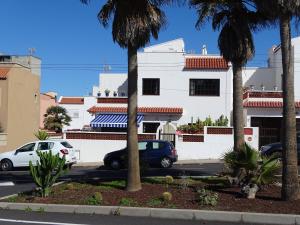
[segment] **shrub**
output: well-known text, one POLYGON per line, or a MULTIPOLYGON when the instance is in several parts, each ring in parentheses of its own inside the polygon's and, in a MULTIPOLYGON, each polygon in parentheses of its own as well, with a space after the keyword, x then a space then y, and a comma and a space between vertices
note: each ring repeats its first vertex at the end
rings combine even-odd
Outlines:
POLYGON ((184 133, 198 133, 203 130, 204 126, 228 126, 228 118, 223 115, 222 115, 216 120, 214 122, 210 116, 208 117, 204 120, 197 119, 196 123, 186 124, 178 126, 177 130, 181 131, 184 133))
POLYGON ((162 195, 162 197, 163 201, 168 202, 172 200, 172 194, 169 192, 164 192, 162 195))
POLYGON ((197 191, 199 199, 200 206, 201 205, 207 205, 216 206, 218 202, 218 194, 203 188, 197 191))
POLYGON ((134 199, 128 198, 122 198, 119 203, 121 206, 137 206, 138 204, 134 199))
POLYGON ((74 190, 75 188, 74 184, 73 183, 69 183, 67 184, 65 189, 68 190, 74 190))
POLYGON ((46 140, 50 137, 49 136, 47 132, 42 130, 38 130, 38 132, 34 133, 35 137, 39 139, 40 140, 46 140))
POLYGON ((102 204, 103 200, 102 194, 99 192, 95 192, 93 196, 88 198, 87 203, 89 205, 98 205, 102 204))
POLYGON ((165 182, 167 186, 168 189, 168 185, 175 183, 174 182, 174 178, 173 177, 168 175, 168 176, 165 177, 165 182))
POLYGON ((60 159, 59 154, 54 155, 53 156, 52 151, 46 152, 37 151, 37 153, 40 159, 34 167, 31 161, 29 163, 30 169, 30 173, 35 183, 39 189, 39 191, 42 197, 46 197, 49 196, 50 190, 50 189, 55 182, 62 174, 66 172, 66 169, 64 169, 65 161, 65 157, 61 158, 60 159))
POLYGON ((245 146, 240 152, 236 152, 232 150, 224 154, 224 159, 225 165, 232 170, 232 175, 237 183, 242 186, 242 192, 246 193, 249 199, 251 193, 251 198, 254 198, 256 193, 262 185, 270 184, 277 180, 275 176, 278 171, 280 167, 280 163, 277 157, 260 157, 259 152, 247 144, 245 146))
POLYGON ((153 207, 158 206, 162 204, 162 199, 160 198, 152 198, 154 199, 150 199, 147 203, 148 206, 153 207))

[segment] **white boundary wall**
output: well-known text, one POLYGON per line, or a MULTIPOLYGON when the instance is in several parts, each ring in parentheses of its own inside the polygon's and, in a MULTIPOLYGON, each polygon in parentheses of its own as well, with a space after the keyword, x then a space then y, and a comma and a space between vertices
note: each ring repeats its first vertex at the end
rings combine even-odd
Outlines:
MULTIPOLYGON (((232 149, 234 144, 233 141, 233 135, 209 134, 206 133, 207 128, 205 128, 204 142, 182 142, 180 135, 176 144, 177 153, 178 151, 179 160, 205 159, 219 159, 223 157, 224 153, 232 149)), ((249 144, 257 150, 259 145, 258 143, 259 139, 258 128, 253 128, 253 135, 245 135, 245 141, 249 144)))
MULTIPOLYGON (((179 160, 196 159, 220 159, 226 151, 230 150, 233 146, 233 134, 207 134, 207 128, 205 128, 204 133, 204 142, 183 142, 182 135, 176 136, 176 148, 179 156, 179 160)), ((78 162, 102 162, 105 154, 109 152, 121 149, 126 147, 126 140, 101 140, 79 139, 66 139, 76 150, 79 150, 77 154, 79 159, 78 162)), ((245 135, 245 140, 252 146, 258 150, 258 128, 253 128, 253 135, 245 135)))

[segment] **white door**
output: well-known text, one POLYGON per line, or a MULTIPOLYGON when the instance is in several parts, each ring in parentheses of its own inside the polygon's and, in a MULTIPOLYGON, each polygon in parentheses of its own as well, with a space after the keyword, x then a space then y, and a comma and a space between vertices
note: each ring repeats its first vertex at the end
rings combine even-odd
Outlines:
POLYGON ((16 150, 16 152, 13 158, 13 163, 15 167, 22 167, 29 166, 29 161, 33 161, 33 156, 35 152, 35 143, 29 143, 16 150))

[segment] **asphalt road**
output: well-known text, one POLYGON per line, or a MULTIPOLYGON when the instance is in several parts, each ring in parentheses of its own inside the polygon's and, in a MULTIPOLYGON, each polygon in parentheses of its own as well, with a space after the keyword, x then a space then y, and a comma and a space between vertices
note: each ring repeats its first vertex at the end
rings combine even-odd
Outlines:
POLYGON ((18 225, 22 224, 31 225, 41 224, 54 225, 142 225, 140 224, 147 225, 205 225, 239 225, 239 223, 226 223, 204 222, 198 221, 178 220, 164 219, 136 217, 110 216, 93 215, 83 214, 75 214, 53 213, 48 213, 28 212, 22 211, 4 210, 0 210, 0 225, 18 225))
MULTIPOLYGON (((169 169, 151 168, 146 171, 141 175, 145 177, 150 176, 164 176, 168 175, 175 176, 181 176, 185 175, 190 176, 209 176, 214 175, 222 171, 224 165, 220 163, 204 163, 206 164, 175 165, 169 169)), ((121 179, 125 179, 127 174, 127 170, 121 170, 117 171, 109 170, 105 168, 101 167, 100 168, 94 167, 74 167, 64 176, 59 179, 61 181, 69 181, 71 180, 76 181, 91 180, 102 180, 121 179)), ((0 197, 1 197, 21 192, 28 191, 35 187, 27 167, 19 170, 5 172, 0 170, 0 182, 6 182, 10 181, 14 183, 14 186, 0 186, 0 197)))

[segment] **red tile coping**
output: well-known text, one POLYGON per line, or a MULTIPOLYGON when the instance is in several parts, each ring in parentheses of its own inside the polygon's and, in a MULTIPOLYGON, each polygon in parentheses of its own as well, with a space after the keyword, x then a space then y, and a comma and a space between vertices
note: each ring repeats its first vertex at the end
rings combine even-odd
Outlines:
MULTIPOLYGON (((183 108, 162 107, 161 107, 139 107, 138 109, 138 113, 153 113, 172 114, 182 114, 183 112, 183 108)), ((127 107, 100 107, 94 106, 89 109, 88 108, 88 112, 95 114, 96 113, 127 113, 127 107)))
MULTIPOLYGON (((125 140, 127 139, 127 135, 122 133, 120 134, 115 133, 111 134, 107 133, 96 133, 88 132, 90 133, 84 132, 67 132, 66 135, 66 139, 80 139, 99 140, 125 140)), ((156 139, 156 135, 154 134, 138 134, 138 139, 141 140, 151 140, 156 139)))
POLYGON ((200 57, 197 58, 186 58, 185 61, 185 69, 215 69, 228 70, 229 66, 228 67, 228 62, 223 58, 218 58, 200 57))
POLYGON ((4 67, 0 68, 0 80, 6 80, 7 79, 7 75, 10 70, 10 67, 4 67))
POLYGON ((204 142, 204 136, 202 135, 185 135, 181 136, 183 137, 183 142, 204 142))
MULTIPOLYGON (((283 106, 283 102, 279 101, 247 101, 243 103, 243 106, 247 108, 282 108, 283 106)), ((295 106, 296 108, 300 108, 300 102, 295 102, 295 106)))
MULTIPOLYGON (((207 134, 213 134, 228 135, 232 135, 233 133, 233 128, 229 128, 221 127, 222 128, 214 127, 208 127, 207 130, 207 134)), ((247 135, 253 135, 253 129, 251 128, 244 128, 244 134, 247 135)))
POLYGON ((105 97, 107 98, 103 97, 105 98, 99 98, 97 99, 97 103, 116 103, 116 104, 120 103, 127 104, 128 102, 128 98, 122 98, 114 97, 116 98, 105 97))
POLYGON ((78 97, 62 97, 61 102, 60 100, 59 104, 84 104, 84 98, 78 97))
POLYGON ((282 92, 268 91, 261 91, 263 92, 255 91, 248 91, 244 93, 243 96, 244 99, 249 98, 281 98, 283 97, 283 93, 282 92))

